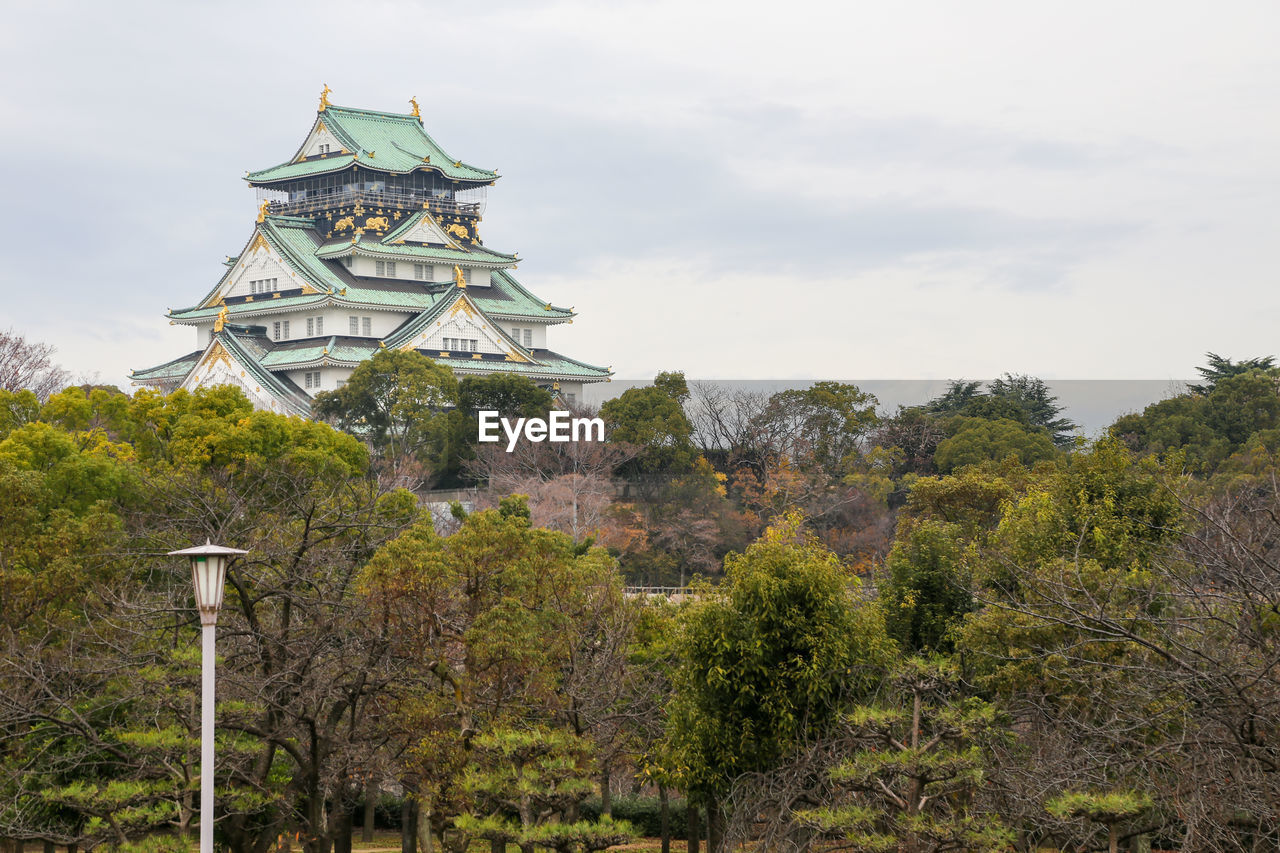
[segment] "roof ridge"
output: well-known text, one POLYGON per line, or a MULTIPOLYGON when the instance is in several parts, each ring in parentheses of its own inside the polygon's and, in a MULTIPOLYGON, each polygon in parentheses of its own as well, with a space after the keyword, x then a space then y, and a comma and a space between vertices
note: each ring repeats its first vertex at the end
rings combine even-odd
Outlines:
POLYGON ((387 111, 373 110, 365 108, 344 106, 332 104, 329 104, 325 110, 317 114, 319 115, 336 110, 341 112, 354 113, 379 117, 410 121, 416 124, 421 124, 419 117, 412 115, 412 113, 395 113, 387 111))

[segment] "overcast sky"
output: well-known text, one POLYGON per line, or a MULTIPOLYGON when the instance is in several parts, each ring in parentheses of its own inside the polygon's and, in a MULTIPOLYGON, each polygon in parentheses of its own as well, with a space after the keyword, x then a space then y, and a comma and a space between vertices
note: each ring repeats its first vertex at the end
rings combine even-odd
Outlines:
POLYGON ((522 255, 518 277, 541 298, 577 308, 575 325, 551 330, 551 347, 638 379, 667 368, 706 378, 978 378, 1014 371, 1054 378, 1185 378, 1208 350, 1237 358, 1279 352, 1280 7, 1273 3, 1110 2, 462 3, 56 3, 7 4, 0 32, 0 128, 9 255, 0 267, 0 325, 55 345, 64 366, 111 382, 194 349, 190 329, 170 327, 162 314, 202 297, 250 235, 256 202, 241 176, 290 158, 310 127, 324 82, 335 104, 404 112, 416 94, 427 130, 454 156, 500 172, 481 229, 488 246, 522 255))

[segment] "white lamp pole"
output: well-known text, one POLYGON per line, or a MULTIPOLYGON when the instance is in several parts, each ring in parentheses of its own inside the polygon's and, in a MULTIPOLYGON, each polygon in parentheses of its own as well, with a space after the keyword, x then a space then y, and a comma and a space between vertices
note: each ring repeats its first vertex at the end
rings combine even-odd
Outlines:
POLYGON ((218 612, 222 604, 227 563, 232 556, 246 553, 246 551, 213 545, 208 539, 205 545, 172 552, 169 556, 186 556, 190 559, 196 600, 202 627, 202 688, 200 798, 200 853, 213 853, 214 794, 215 628, 218 612))

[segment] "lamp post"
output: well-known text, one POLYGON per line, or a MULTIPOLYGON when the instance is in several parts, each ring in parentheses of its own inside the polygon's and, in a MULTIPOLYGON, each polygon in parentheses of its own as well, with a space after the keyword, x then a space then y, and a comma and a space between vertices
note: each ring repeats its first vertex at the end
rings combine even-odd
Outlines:
POLYGON ((222 604, 227 563, 232 556, 246 553, 246 551, 214 545, 207 539, 205 545, 172 552, 169 556, 187 556, 190 560, 196 600, 202 628, 202 687, 200 797, 200 853, 213 853, 214 757, 215 629, 218 612, 222 604))

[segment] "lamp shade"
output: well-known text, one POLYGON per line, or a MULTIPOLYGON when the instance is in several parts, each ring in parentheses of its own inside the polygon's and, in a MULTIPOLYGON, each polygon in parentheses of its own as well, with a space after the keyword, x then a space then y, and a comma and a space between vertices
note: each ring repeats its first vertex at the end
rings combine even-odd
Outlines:
POLYGON ((232 556, 247 553, 246 551, 214 545, 207 539, 206 545, 170 552, 170 556, 187 556, 190 560, 197 607, 200 613, 202 624, 214 624, 222 603, 227 563, 232 556))

